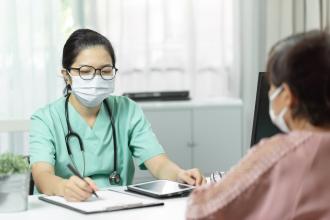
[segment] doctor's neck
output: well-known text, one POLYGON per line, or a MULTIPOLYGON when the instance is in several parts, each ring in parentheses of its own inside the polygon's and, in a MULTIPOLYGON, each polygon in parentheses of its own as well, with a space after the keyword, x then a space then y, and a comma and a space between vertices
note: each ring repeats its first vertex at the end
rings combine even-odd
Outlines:
POLYGON ((87 107, 80 103, 74 95, 75 94, 71 94, 69 98, 69 102, 76 110, 77 111, 85 118, 91 118, 96 117, 100 109, 100 107, 101 105, 94 107, 91 108, 87 107))

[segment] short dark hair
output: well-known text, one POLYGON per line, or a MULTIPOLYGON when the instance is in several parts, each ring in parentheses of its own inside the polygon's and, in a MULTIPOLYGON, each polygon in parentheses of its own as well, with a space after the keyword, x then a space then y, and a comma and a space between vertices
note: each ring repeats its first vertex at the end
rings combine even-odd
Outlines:
POLYGON ((62 60, 62 64, 63 68, 68 69, 69 69, 74 62, 76 58, 81 51, 82 50, 89 47, 96 46, 103 46, 107 51, 111 57, 113 66, 115 66, 116 60, 115 54, 112 45, 108 39, 104 36, 97 32, 89 29, 78 29, 71 34, 65 44, 63 49, 62 60))
POLYGON ((330 125, 330 37, 329 33, 322 31, 310 31, 310 32, 293 35, 277 43, 272 49, 270 53, 267 65, 267 72, 269 81, 277 87, 286 83, 297 100, 292 110, 292 117, 304 117, 314 126, 326 126, 330 125))

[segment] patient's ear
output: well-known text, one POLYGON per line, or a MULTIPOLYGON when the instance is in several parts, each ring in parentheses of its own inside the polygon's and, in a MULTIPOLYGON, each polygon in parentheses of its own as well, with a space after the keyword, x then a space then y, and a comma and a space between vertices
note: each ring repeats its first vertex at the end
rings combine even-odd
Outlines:
POLYGON ((296 96, 295 96, 290 88, 287 83, 284 83, 283 88, 282 96, 284 100, 285 105, 289 107, 291 109, 295 107, 297 103, 297 99, 296 96))

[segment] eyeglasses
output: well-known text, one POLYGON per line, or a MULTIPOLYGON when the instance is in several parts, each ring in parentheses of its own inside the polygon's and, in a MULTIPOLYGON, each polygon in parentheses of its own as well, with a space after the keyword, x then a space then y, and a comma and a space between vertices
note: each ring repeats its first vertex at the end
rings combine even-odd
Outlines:
POLYGON ((116 67, 109 65, 103 67, 99 69, 94 68, 93 66, 83 65, 82 67, 76 68, 72 67, 68 68, 69 73, 71 76, 71 70, 75 70, 78 71, 79 76, 84 80, 90 80, 94 78, 96 74, 96 71, 99 70, 100 72, 100 76, 105 80, 112 80, 115 76, 118 70, 116 67))

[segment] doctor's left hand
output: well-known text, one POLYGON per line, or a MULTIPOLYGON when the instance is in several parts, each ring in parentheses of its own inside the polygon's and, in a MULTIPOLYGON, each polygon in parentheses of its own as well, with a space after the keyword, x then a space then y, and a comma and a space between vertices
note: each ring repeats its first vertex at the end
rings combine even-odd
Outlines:
POLYGON ((177 181, 191 185, 195 186, 199 186, 206 183, 206 180, 201 173, 199 169, 195 168, 194 169, 184 170, 179 171, 179 172, 177 175, 177 181))

